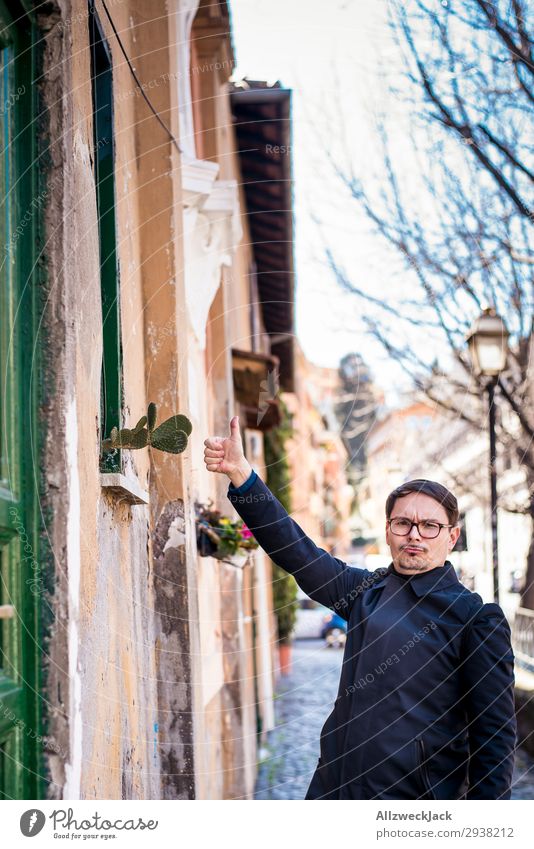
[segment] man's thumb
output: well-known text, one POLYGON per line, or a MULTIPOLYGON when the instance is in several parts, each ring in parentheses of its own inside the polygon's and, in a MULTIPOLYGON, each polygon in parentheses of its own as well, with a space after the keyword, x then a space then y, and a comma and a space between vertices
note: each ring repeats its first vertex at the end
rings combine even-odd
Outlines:
POLYGON ((236 415, 231 418, 230 424, 230 436, 240 436, 239 416, 236 415))

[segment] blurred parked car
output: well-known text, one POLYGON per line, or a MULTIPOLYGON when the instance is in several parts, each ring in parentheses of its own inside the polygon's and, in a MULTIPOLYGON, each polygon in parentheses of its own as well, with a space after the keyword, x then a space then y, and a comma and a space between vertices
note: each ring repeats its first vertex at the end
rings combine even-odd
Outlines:
POLYGON ((329 609, 305 595, 298 596, 298 605, 299 603, 294 631, 294 637, 298 639, 320 639, 322 636, 322 630, 325 616, 330 613, 329 609))
POLYGON ((294 637, 298 639, 324 639, 327 646, 345 645, 347 623, 342 617, 302 593, 298 598, 299 604, 294 632, 294 637))
POLYGON ((347 621, 336 613, 330 612, 324 616, 321 636, 325 640, 327 647, 343 647, 346 641, 347 627, 347 621))

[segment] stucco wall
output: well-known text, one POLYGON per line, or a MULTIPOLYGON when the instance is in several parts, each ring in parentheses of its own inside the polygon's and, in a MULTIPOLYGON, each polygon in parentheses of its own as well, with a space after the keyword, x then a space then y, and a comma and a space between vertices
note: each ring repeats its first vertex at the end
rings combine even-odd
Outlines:
MULTIPOLYGON (((194 501, 212 498, 230 514, 226 483, 202 471, 203 440, 234 412, 230 349, 233 344, 249 347, 248 271, 251 257, 248 229, 238 204, 239 171, 229 173, 206 219, 197 222, 214 237, 206 253, 205 233, 184 234, 183 160, 136 90, 134 82, 99 3, 97 9, 112 52, 116 157, 115 180, 124 378, 124 426, 133 425, 154 400, 160 421, 177 412, 187 413, 194 426, 187 452, 177 456, 153 450, 124 451, 125 477, 148 494, 149 504, 134 504, 103 486, 99 471, 100 383, 102 332, 97 211, 93 173, 91 80, 86 3, 78 1, 48 8, 39 23, 46 33, 41 93, 44 109, 42 147, 47 148, 49 191, 45 213, 46 261, 49 291, 44 324, 52 353, 46 375, 51 387, 43 417, 47 436, 44 462, 49 485, 43 507, 49 517, 49 627, 44 644, 46 723, 51 746, 46 755, 49 796, 56 798, 251 798, 255 774, 256 724, 252 652, 263 658, 267 680, 272 675, 263 641, 273 639, 262 624, 253 650, 251 616, 270 626, 268 575, 262 567, 254 577, 212 559, 196 557, 194 501), (187 275, 196 266, 216 283, 192 304, 187 275), (208 327, 199 334, 194 322, 194 309, 202 309, 208 327), (263 586, 248 614, 251 584, 263 586)), ((167 80, 150 89, 150 99, 178 138, 180 53, 176 48, 172 15, 181 5, 152 2, 149 18, 142 0, 124 0, 107 4, 140 80, 167 80)), ((230 127, 218 137, 227 145, 233 144, 230 127)), ((268 686, 261 699, 273 699, 268 686)))

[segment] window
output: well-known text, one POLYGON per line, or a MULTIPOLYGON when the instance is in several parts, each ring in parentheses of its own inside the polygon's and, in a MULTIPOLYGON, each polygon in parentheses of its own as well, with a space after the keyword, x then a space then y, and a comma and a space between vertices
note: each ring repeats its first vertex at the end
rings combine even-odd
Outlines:
MULTIPOLYGON (((100 272, 103 338, 103 352, 101 386, 101 439, 109 437, 113 427, 121 428, 122 396, 122 346, 121 342, 119 281, 116 233, 115 188, 115 157, 113 123, 113 88, 111 54, 92 0, 89 4, 89 17, 93 114, 94 165, 99 234, 100 272)), ((121 453, 117 452, 103 454, 100 471, 122 471, 121 453)))

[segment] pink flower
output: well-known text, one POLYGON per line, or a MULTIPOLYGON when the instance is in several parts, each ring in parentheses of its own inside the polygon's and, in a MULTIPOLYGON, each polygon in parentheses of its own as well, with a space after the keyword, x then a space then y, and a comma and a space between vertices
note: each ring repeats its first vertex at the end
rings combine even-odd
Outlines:
POLYGON ((253 535, 246 525, 242 525, 244 526, 241 529, 241 535, 243 539, 250 539, 253 535))

